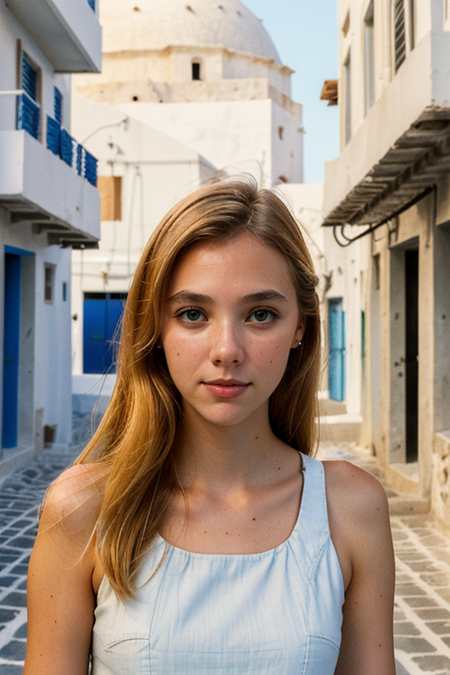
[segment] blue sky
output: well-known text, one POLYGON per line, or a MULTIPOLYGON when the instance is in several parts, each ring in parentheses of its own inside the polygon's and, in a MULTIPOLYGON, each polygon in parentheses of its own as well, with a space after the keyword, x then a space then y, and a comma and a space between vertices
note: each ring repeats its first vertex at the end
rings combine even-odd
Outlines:
POLYGON ((339 152, 339 107, 327 107, 327 102, 319 100, 324 80, 338 78, 337 47, 337 0, 242 0, 245 5, 262 20, 277 48, 283 63, 296 71, 292 78, 292 91, 293 99, 303 104, 303 121, 306 132, 305 137, 304 166, 304 182, 311 183, 322 182, 324 174, 324 162, 337 156, 339 152))

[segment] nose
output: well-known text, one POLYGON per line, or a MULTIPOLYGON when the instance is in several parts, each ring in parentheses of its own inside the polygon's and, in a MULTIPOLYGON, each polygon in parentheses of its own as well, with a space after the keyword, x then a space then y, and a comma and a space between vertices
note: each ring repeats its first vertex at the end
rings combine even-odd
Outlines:
POLYGON ((222 365, 226 366, 235 365, 239 365, 244 360, 244 351, 242 338, 238 329, 230 325, 218 325, 212 336, 212 341, 210 355, 211 362, 217 365, 222 365))

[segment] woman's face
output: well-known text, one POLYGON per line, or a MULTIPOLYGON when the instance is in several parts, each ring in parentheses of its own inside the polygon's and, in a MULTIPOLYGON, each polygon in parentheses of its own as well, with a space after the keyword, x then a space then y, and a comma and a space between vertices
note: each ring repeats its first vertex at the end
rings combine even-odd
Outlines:
POLYGON ((212 241, 197 244, 188 249, 179 260, 172 275, 166 297, 163 319, 162 342, 170 374, 181 395, 185 417, 195 413, 213 424, 222 425, 238 424, 256 413, 268 415, 268 400, 284 375, 291 348, 296 348, 296 340, 301 340, 304 332, 304 321, 300 314, 295 291, 288 266, 281 253, 262 243, 250 234, 242 234, 228 242, 212 241))

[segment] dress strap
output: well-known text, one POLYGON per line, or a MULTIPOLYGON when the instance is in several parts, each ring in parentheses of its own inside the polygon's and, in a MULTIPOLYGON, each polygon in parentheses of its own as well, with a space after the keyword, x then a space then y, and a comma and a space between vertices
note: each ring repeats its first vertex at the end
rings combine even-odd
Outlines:
POLYGON ((311 559, 314 559, 325 542, 330 536, 327 505, 325 478, 323 463, 307 455, 302 454, 303 490, 298 525, 298 531, 311 559))

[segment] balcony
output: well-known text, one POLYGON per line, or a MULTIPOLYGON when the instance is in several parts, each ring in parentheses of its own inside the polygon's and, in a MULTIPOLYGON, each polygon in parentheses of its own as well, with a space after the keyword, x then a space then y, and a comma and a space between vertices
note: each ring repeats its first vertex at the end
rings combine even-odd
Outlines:
POLYGON ((392 217, 419 199, 450 171, 450 104, 443 66, 450 58, 450 34, 435 35, 428 33, 410 54, 338 158, 326 163, 325 182, 324 226, 344 226, 348 223, 358 225, 374 225, 392 217))
POLYGON ((56 72, 68 73, 81 72, 101 72, 101 28, 95 12, 95 0, 8 0, 7 6, 35 40, 42 51, 52 64, 56 72))
POLYGON ((97 190, 86 174, 92 169, 93 158, 86 161, 86 155, 84 149, 71 139, 70 144, 75 150, 70 163, 48 149, 24 129, 0 132, 0 206, 10 212, 10 223, 31 222, 36 234, 47 234, 47 244, 76 248, 97 248, 100 235, 100 198, 97 190))

